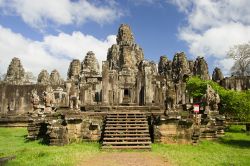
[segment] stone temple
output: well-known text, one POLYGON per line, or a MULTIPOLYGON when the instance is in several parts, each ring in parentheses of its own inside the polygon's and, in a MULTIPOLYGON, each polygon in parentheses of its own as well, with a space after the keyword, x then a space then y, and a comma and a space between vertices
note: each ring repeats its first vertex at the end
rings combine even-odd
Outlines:
MULTIPOLYGON (((198 57, 195 61, 187 59, 184 52, 175 53, 173 60, 169 60, 166 56, 161 56, 158 65, 151 61, 145 60, 143 50, 136 42, 130 27, 123 23, 119 28, 115 44, 110 47, 107 53, 107 60, 102 62, 101 69, 93 51, 89 51, 82 62, 77 59, 72 60, 69 66, 66 82, 61 78, 58 70, 53 70, 50 75, 46 70, 42 70, 38 77, 36 85, 31 83, 25 79, 25 72, 20 60, 15 57, 11 62, 5 79, 0 85, 0 126, 27 126, 28 132, 28 139, 33 140, 42 138, 48 145, 64 145, 77 140, 101 141, 102 148, 123 148, 150 149, 152 142, 173 143, 196 143, 201 139, 214 139, 224 134, 224 116, 219 114, 218 107, 220 100, 219 96, 209 85, 203 98, 204 104, 200 109, 200 113, 195 115, 193 111, 193 105, 197 101, 191 97, 186 89, 186 80, 193 75, 205 80, 210 79, 207 63, 203 57, 198 57)), ((218 67, 213 71, 212 79, 228 89, 242 90, 250 88, 250 78, 225 78, 218 67)))

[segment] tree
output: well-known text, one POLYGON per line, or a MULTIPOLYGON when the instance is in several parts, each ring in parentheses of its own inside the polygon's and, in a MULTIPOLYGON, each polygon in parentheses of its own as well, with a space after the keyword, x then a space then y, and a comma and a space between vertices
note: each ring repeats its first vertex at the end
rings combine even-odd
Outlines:
POLYGON ((241 121, 245 122, 249 122, 250 120, 250 90, 246 91, 238 91, 228 90, 224 88, 217 83, 212 81, 213 80, 201 80, 200 78, 196 77, 192 77, 188 79, 187 84, 187 89, 190 95, 194 97, 194 98, 201 99, 201 98, 206 92, 206 88, 207 84, 211 85, 214 90, 218 93, 221 99, 221 106, 219 111, 224 114, 230 117, 233 117, 240 120, 241 121))
POLYGON ((245 76, 250 75, 250 42, 248 43, 236 45, 229 50, 227 54, 227 55, 235 60, 235 64, 234 65, 231 69, 231 71, 232 75, 243 76, 245 76))

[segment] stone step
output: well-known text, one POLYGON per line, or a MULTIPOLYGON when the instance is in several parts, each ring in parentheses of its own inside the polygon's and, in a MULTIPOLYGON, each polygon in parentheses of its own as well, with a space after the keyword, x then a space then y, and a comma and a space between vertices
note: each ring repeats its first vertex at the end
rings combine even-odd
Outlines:
POLYGON ((106 125, 109 124, 148 124, 148 122, 146 121, 106 121, 106 125))
POLYGON ((107 137, 137 137, 142 136, 140 137, 145 137, 149 136, 149 133, 114 133, 116 134, 112 133, 114 134, 108 133, 104 133, 104 136, 107 137))
POLYGON ((108 142, 104 141, 103 144, 104 145, 149 145, 152 143, 150 141, 142 142, 124 142, 126 141, 122 142, 108 142))
POLYGON ((150 139, 148 123, 146 115, 142 113, 129 113, 126 112, 122 113, 109 113, 106 118, 106 124, 104 132, 103 144, 103 149, 107 148, 108 149, 139 149, 137 148, 144 149, 150 149, 151 147, 151 139, 150 139))
POLYGON ((123 126, 125 127, 120 126, 110 127, 105 127, 105 130, 115 130, 113 129, 118 130, 131 130, 132 129, 137 130, 148 129, 148 126, 145 127, 145 124, 143 127, 137 126, 133 127, 129 126, 123 126))
POLYGON ((147 121, 147 119, 145 118, 135 118, 137 117, 129 118, 121 118, 117 117, 113 118, 115 117, 111 118, 107 117, 106 119, 107 121, 110 120, 129 120, 127 121, 132 120, 142 120, 147 121))
POLYGON ((135 126, 142 127, 147 127, 147 124, 146 123, 136 124, 126 124, 122 123, 124 124, 106 124, 106 127, 118 126, 121 127, 137 127, 135 126))
POLYGON ((131 113, 127 112, 122 112, 124 113, 110 113, 107 115, 112 116, 142 116, 146 117, 146 115, 142 113, 133 113, 129 112, 131 113))
POLYGON ((147 132, 148 134, 149 130, 148 129, 146 130, 141 129, 143 130, 134 130, 136 129, 128 130, 123 130, 109 129, 110 130, 105 130, 104 134, 105 133, 113 133, 117 132, 122 133, 142 133, 147 132))
POLYGON ((110 141, 118 141, 116 142, 121 141, 127 140, 127 141, 131 140, 135 141, 135 140, 139 141, 137 140, 146 140, 150 141, 151 139, 148 137, 128 137, 124 138, 118 137, 109 137, 107 138, 108 137, 104 138, 104 141, 107 141, 105 142, 110 141))
POLYGON ((143 149, 148 150, 146 149, 150 150, 151 148, 151 146, 102 146, 102 149, 143 149))
POLYGON ((131 119, 135 118, 139 118, 148 119, 146 117, 142 116, 107 116, 108 119, 113 118, 118 118, 122 119, 120 118, 128 119, 133 118, 131 119))
POLYGON ((118 112, 116 113, 108 113, 108 115, 134 115, 132 116, 136 115, 134 116, 138 115, 145 116, 145 114, 143 113, 138 113, 124 112, 118 112))

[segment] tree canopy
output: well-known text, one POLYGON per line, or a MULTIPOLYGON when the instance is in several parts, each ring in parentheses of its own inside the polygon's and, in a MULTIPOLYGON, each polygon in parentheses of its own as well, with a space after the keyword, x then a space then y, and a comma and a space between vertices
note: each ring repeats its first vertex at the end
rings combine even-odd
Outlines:
POLYGON ((231 70, 232 75, 243 76, 245 76, 250 75, 250 42, 248 43, 236 45, 229 50, 227 54, 229 57, 234 59, 235 61, 235 62, 231 70))
POLYGON ((218 84, 217 83, 210 80, 205 81, 197 77, 191 77, 187 82, 187 89, 191 96, 198 99, 202 97, 206 92, 206 90, 207 84, 211 85, 214 90, 218 93, 221 99, 221 104, 219 109, 220 113, 236 118, 242 121, 250 121, 250 91, 240 91, 242 92, 232 90, 228 90, 222 87, 218 84))

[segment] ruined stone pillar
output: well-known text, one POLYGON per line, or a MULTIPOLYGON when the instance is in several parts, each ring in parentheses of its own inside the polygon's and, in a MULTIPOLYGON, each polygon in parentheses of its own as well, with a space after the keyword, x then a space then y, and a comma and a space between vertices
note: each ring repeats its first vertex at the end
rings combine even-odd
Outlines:
POLYGON ((125 90, 121 89, 119 91, 119 104, 123 102, 123 97, 124 91, 125 90))
POLYGON ((109 81, 111 81, 111 85, 113 92, 113 98, 112 96, 113 103, 114 105, 118 105, 119 101, 118 92, 118 72, 115 70, 113 70, 112 73, 112 77, 113 79, 109 81))
POLYGON ((19 107, 19 112, 17 112, 21 114, 24 113, 24 97, 23 96, 21 97, 20 98, 18 103, 19 107))
POLYGON ((109 103, 109 63, 107 61, 103 61, 102 66, 102 104, 104 105, 108 105, 109 103))
POLYGON ((141 74, 138 74, 137 77, 137 81, 136 79, 137 83, 136 81, 137 86, 136 93, 136 102, 138 106, 140 103, 140 97, 141 83, 141 74))
POLYGON ((2 94, 1 107, 1 113, 6 113, 7 111, 7 101, 5 91, 6 91, 5 87, 2 87, 1 91, 2 89, 2 93, 1 96, 2 94))
POLYGON ((149 67, 145 67, 145 104, 147 105, 151 105, 152 103, 153 98, 152 87, 152 81, 151 68, 149 67))
POLYGON ((69 96, 70 91, 71 87, 71 82, 69 81, 67 82, 66 83, 66 89, 67 95, 66 100, 66 104, 68 107, 70 103, 69 96))

